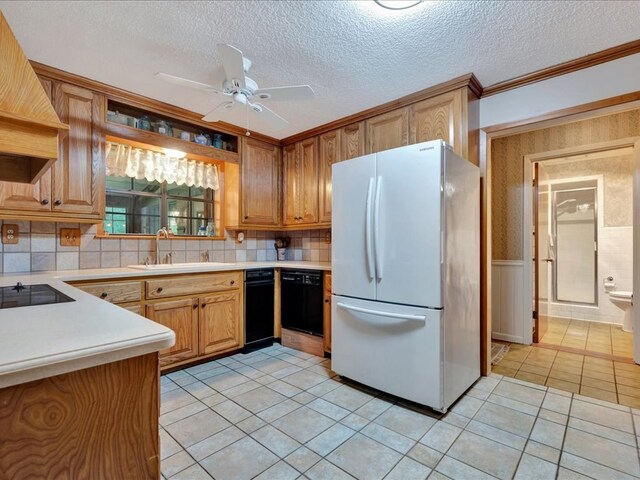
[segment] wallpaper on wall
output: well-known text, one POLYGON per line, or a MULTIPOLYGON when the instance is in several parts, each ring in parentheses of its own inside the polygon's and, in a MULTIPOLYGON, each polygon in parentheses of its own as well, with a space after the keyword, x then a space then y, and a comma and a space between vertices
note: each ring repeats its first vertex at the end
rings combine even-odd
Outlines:
POLYGON ((637 136, 640 136, 640 109, 552 127, 492 140, 491 151, 492 189, 492 255, 494 260, 523 260, 523 240, 522 236, 523 224, 523 159, 525 155, 637 136))

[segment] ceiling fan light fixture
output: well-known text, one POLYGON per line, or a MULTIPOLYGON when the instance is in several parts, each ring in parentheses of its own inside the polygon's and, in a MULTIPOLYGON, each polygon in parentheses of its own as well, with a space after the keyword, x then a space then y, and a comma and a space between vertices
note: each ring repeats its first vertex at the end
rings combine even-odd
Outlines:
POLYGON ((423 0, 374 0, 375 3, 384 8, 392 10, 401 10, 410 8, 419 4, 423 0))

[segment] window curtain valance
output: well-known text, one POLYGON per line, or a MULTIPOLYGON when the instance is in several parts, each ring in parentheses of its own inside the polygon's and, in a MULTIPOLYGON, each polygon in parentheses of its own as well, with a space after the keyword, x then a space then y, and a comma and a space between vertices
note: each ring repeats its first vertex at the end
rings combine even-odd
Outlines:
POLYGON ((169 157, 161 153, 107 141, 106 148, 106 174, 114 176, 125 176, 153 181, 172 183, 194 187, 208 188, 215 190, 219 189, 218 171, 216 165, 199 162, 185 158, 179 158, 169 157))

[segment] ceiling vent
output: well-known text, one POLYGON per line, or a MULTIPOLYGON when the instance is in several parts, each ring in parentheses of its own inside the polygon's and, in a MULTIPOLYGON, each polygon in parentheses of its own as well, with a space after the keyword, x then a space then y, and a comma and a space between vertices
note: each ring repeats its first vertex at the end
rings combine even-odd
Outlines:
POLYGON ((2 13, 0 13, 0 180, 25 183, 35 183, 58 157, 58 146, 59 134, 68 131, 68 126, 61 123, 39 80, 18 43, 2 13))

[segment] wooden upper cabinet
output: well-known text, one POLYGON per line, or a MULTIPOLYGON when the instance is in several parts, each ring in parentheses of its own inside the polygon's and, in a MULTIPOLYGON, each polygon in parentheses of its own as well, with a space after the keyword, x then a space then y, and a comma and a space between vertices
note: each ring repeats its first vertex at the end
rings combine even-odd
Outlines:
POLYGON ((409 143, 409 108, 406 107, 388 112, 366 120, 366 154, 374 153, 406 145, 409 143))
POLYGON ((84 215, 102 216, 104 212, 105 196, 105 188, 104 135, 102 126, 104 114, 104 97, 89 90, 62 83, 54 83, 54 106, 62 122, 68 124, 70 128, 69 133, 60 143, 59 157, 53 168, 54 185, 53 204, 53 211, 84 215))
POLYGON ((462 90, 456 90, 410 105, 410 143, 413 144, 438 139, 442 139, 453 147, 455 153, 463 156, 462 100, 462 90))
POLYGON ((261 225, 278 225, 279 218, 279 150, 276 146, 252 139, 246 139, 242 148, 241 171, 241 215, 240 222, 244 224, 261 225))
POLYGON ((242 318, 240 289, 224 292, 215 293, 200 298, 199 341, 199 355, 205 355, 240 347, 242 343, 241 318, 242 318))
POLYGON ((283 148, 284 189, 283 202, 283 225, 317 223, 318 219, 318 150, 316 137, 311 138, 283 148))
POLYGON ((341 160, 341 139, 340 130, 335 130, 319 136, 319 171, 320 175, 319 180, 319 222, 330 222, 332 213, 332 165, 341 160))
POLYGON ((359 157, 365 154, 365 122, 361 122, 343 127, 340 131, 340 150, 339 161, 346 160, 359 157))
POLYGON ((167 327, 174 331, 176 336, 176 341, 173 346, 159 352, 161 366, 192 358, 198 356, 198 298, 185 299, 163 301, 146 305, 145 310, 145 316, 150 319, 167 327))

